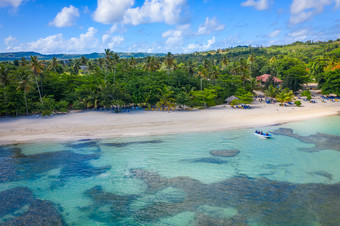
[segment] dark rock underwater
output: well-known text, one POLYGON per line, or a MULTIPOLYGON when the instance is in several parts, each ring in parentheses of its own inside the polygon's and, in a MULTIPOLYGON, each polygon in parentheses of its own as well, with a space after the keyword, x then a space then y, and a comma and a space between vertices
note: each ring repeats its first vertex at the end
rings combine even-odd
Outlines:
MULTIPOLYGON (((337 225, 340 221, 340 183, 332 184, 296 184, 272 180, 261 177, 254 178, 241 174, 226 180, 210 184, 203 183, 198 180, 183 176, 170 178, 163 177, 157 173, 138 168, 128 170, 128 178, 140 180, 146 185, 146 190, 139 194, 127 195, 108 192, 98 185, 84 192, 83 196, 91 200, 88 206, 79 207, 89 218, 103 224, 118 225, 139 225, 157 224, 161 220, 187 212, 194 213, 194 225, 247 225, 254 223, 261 225, 312 225, 316 223, 323 225, 337 225), (157 194, 168 189, 173 189, 185 195, 178 197, 170 195, 166 200, 152 200, 144 206, 133 208, 134 203, 145 197, 157 194), (201 206, 206 206, 223 209, 235 209, 237 213, 229 217, 217 217, 210 214, 201 206)), ((86 178, 103 174, 109 170, 112 166, 96 167, 92 166, 89 161, 99 159, 101 155, 100 145, 115 148, 119 148, 131 145, 162 143, 158 140, 118 143, 102 143, 98 140, 85 140, 65 144, 65 150, 31 155, 25 155, 18 146, 0 146, 0 183, 13 182, 23 180, 34 180, 50 170, 60 168, 60 175, 51 177, 51 189, 55 189, 74 177, 86 178), (83 148, 91 150, 82 152, 83 148)), ((25 187, 17 187, 0 192, 0 225, 65 225, 62 215, 62 208, 49 201, 36 198, 31 190, 25 187)), ((331 148, 339 151, 339 137, 325 134, 319 134, 305 137, 294 134, 292 130, 286 129, 279 129, 274 134, 289 136, 300 140, 306 143, 314 143, 315 147, 303 151, 318 151, 331 148)), ((206 151, 211 157, 187 159, 181 160, 194 164, 198 163, 222 165, 227 164, 229 159, 239 154, 238 150, 206 151)), ((320 176, 332 181, 334 176, 324 171, 313 171, 308 174, 320 176)), ((266 164, 265 168, 280 168, 288 165, 274 165, 266 164)))

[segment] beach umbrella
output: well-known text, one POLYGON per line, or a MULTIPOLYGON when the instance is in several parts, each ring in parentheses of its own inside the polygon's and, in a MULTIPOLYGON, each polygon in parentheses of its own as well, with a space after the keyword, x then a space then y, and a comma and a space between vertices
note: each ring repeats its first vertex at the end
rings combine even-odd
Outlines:
POLYGON ((226 104, 227 103, 230 104, 233 100, 238 99, 236 100, 240 99, 235 96, 231 96, 225 99, 226 104))

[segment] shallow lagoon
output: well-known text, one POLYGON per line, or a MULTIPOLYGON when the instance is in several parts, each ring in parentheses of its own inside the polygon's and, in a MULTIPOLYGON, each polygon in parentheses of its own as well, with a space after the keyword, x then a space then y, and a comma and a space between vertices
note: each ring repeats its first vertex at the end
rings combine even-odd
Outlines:
POLYGON ((232 130, 216 132, 102 140, 86 140, 74 142, 61 143, 10 145, 0 147, 0 201, 7 204, 0 208, 0 225, 27 223, 27 219, 35 218, 37 223, 56 225, 123 225, 221 225, 225 224, 248 225, 334 225, 340 221, 340 128, 340 115, 323 118, 268 127, 258 128, 264 131, 274 132, 273 140, 263 140, 253 135, 253 129, 232 130), (209 152, 215 150, 239 150, 239 153, 231 157, 214 156, 209 152))

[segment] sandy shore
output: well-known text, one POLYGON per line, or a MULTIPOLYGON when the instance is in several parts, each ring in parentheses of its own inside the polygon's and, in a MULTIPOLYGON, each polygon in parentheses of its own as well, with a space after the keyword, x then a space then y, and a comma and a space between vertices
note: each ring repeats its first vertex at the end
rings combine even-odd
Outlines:
POLYGON ((234 109, 227 105, 221 105, 206 110, 188 111, 172 111, 171 113, 155 111, 154 112, 138 111, 118 114, 109 112, 100 112, 92 111, 74 112, 53 117, 37 118, 33 116, 28 117, 8 118, 4 118, 0 119, 0 144, 7 144, 46 141, 53 141, 104 138, 170 134, 192 132, 203 132, 214 131, 238 128, 245 128, 256 127, 302 120, 332 115, 339 114, 340 110, 340 101, 323 103, 317 99, 318 103, 314 104, 307 102, 303 102, 303 107, 282 107, 277 104, 272 104, 256 103, 251 105, 253 109, 234 109))

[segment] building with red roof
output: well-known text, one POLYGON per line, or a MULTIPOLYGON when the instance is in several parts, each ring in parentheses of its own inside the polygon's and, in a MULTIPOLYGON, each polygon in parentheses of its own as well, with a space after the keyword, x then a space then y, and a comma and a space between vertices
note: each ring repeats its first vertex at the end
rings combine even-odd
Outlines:
POLYGON ((337 65, 334 67, 333 67, 332 71, 338 69, 340 69, 340 64, 338 65, 337 65))
MULTIPOLYGON (((263 74, 265 75, 258 76, 256 77, 257 81, 260 81, 265 83, 269 78, 270 77, 272 76, 268 74, 263 74)), ((283 81, 273 76, 273 78, 274 82, 279 83, 280 83, 283 81)))

